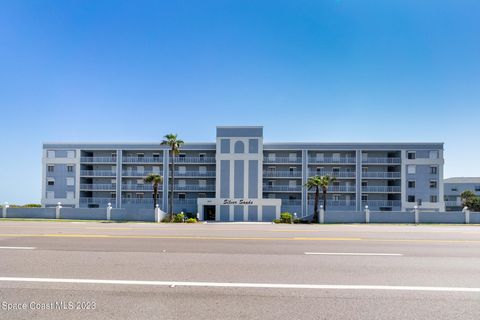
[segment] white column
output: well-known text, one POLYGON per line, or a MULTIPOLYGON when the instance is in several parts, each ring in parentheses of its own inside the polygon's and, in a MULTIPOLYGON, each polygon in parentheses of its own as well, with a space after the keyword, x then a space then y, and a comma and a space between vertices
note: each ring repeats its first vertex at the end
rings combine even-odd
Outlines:
POLYGON ((367 204, 365 207, 365 217, 366 223, 370 223, 370 210, 367 204))
POLYGON ((419 224, 419 209, 417 205, 414 206, 415 220, 415 224, 419 224))
POLYGON ((111 219, 111 213, 112 207, 111 203, 108 203, 106 215, 107 215, 107 220, 110 221, 111 219))
POLYGON ((58 202, 56 208, 56 219, 60 219, 60 215, 62 206, 61 207, 61 202, 58 202))
POLYGON ((462 211, 464 212, 465 216, 465 224, 470 224, 470 211, 468 207, 464 207, 462 211))
POLYGON ((325 211, 323 205, 320 205, 320 213, 319 211, 320 217, 320 223, 323 224, 325 223, 325 211))
POLYGON ((7 203, 6 201, 2 209, 2 218, 7 218, 7 210, 9 207, 8 201, 7 203))

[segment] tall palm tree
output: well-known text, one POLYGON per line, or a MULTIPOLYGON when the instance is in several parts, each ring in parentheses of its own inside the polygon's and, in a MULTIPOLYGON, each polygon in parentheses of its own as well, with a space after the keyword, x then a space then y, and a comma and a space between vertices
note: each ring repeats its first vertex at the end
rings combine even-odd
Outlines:
POLYGON ((144 180, 145 182, 150 183, 153 185, 153 194, 154 202, 153 200, 154 209, 156 208, 158 196, 158 186, 163 182, 163 178, 162 176, 157 174, 152 173, 148 175, 144 178, 144 180))
POLYGON ((328 188, 329 184, 333 181, 335 181, 335 178, 328 175, 324 176, 315 176, 309 177, 305 185, 305 187, 309 190, 313 188, 315 189, 314 204, 314 210, 313 221, 319 221, 319 213, 318 209, 320 189, 322 189, 323 197, 323 208, 326 209, 326 203, 328 188))
POLYGON ((170 200, 169 209, 170 219, 173 219, 173 208, 174 186, 174 163, 175 165, 174 159, 179 153, 181 147, 185 142, 179 139, 177 134, 168 134, 164 136, 164 139, 161 144, 169 146, 170 148, 171 172, 170 177, 170 200))

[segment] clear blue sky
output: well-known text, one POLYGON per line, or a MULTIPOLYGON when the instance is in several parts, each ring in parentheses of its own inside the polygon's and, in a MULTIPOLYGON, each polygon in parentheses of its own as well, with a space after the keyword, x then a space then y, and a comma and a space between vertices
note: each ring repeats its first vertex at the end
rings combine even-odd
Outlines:
POLYGON ((479 159, 480 73, 480 1, 399 0, 379 1, 360 0, 184 1, 67 1, 41 1, 1 0, 0 5, 0 202, 40 202, 41 184, 41 147, 43 142, 62 141, 159 141, 165 133, 176 132, 186 141, 214 141, 216 125, 265 125, 265 141, 309 141, 332 142, 369 141, 429 141, 446 143, 445 177, 480 175, 479 159))

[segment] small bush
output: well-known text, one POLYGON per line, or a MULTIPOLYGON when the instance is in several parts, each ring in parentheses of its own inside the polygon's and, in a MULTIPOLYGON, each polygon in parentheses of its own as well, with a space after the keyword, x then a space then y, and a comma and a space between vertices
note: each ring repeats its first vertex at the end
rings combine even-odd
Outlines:
POLYGON ((168 214, 167 216, 166 216, 163 218, 161 220, 162 223, 169 223, 171 222, 170 217, 168 214))
POLYGON ((185 216, 184 215, 183 213, 179 213, 181 214, 176 214, 174 217, 173 222, 176 223, 183 223, 184 221, 185 216))
POLYGON ((292 214, 291 214, 287 212, 283 212, 285 213, 281 213, 281 219, 279 219, 283 222, 281 223, 292 223, 292 214))
POLYGON ((281 219, 275 219, 274 218, 273 223, 278 224, 283 223, 281 219))
POLYGON ((186 220, 186 223, 197 223, 197 220, 194 218, 190 218, 186 220))

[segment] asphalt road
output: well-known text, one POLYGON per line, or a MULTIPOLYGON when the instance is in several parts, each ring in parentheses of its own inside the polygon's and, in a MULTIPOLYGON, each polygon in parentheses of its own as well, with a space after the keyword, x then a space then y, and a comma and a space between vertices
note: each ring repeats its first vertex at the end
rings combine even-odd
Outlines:
POLYGON ((0 221, 0 319, 298 319, 480 319, 480 226, 326 225, 305 225, 191 224, 96 223, 0 221), (5 310, 12 307, 23 308, 27 310, 5 310))

